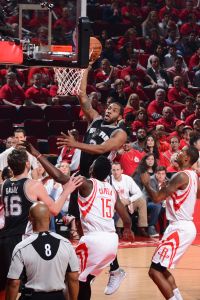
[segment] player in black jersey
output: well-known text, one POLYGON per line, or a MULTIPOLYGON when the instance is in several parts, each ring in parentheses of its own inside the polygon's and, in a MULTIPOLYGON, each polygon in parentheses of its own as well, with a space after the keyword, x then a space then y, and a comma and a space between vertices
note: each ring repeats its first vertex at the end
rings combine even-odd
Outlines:
POLYGON ((4 207, 5 226, 0 231, 0 299, 4 299, 4 292, 7 274, 10 263, 12 252, 16 244, 22 240, 22 236, 28 231, 28 220, 29 210, 32 204, 36 201, 42 201, 48 206, 50 211, 53 215, 57 215, 61 210, 70 193, 76 189, 83 180, 80 178, 71 178, 69 182, 63 187, 63 191, 58 200, 55 202, 50 198, 41 182, 30 179, 27 178, 30 167, 30 163, 28 159, 28 156, 25 150, 20 150, 14 149, 8 156, 8 165, 13 172, 14 176, 3 183, 2 190, 2 196, 1 201, 4 207))
POLYGON ((127 139, 127 134, 121 127, 119 123, 123 118, 123 108, 121 104, 116 102, 110 104, 106 110, 103 119, 97 111, 92 108, 91 102, 88 97, 86 93, 87 82, 88 68, 84 74, 81 84, 79 98, 81 107, 90 125, 85 135, 83 143, 76 141, 73 136, 69 132, 68 136, 63 133, 61 138, 59 138, 57 143, 60 148, 66 145, 71 148, 77 148, 81 150, 80 167, 80 174, 89 177, 89 169, 94 160, 100 155, 104 154, 102 155, 109 157, 111 161, 115 152, 125 143, 127 139))

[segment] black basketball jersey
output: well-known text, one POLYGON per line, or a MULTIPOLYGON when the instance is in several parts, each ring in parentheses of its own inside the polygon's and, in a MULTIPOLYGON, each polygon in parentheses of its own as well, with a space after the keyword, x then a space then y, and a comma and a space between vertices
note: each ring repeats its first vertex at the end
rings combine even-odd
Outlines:
POLYGON ((6 236, 21 235, 25 233, 28 222, 29 210, 33 203, 26 195, 24 188, 25 184, 28 179, 24 178, 19 180, 15 181, 8 179, 4 182, 2 192, 2 197, 1 201, 2 201, 4 207, 5 223, 4 227, 0 231, 0 237, 6 236))
MULTIPOLYGON (((84 143, 89 144, 101 144, 109 139, 115 131, 120 129, 120 127, 119 126, 107 125, 103 124, 103 120, 100 116, 100 118, 95 119, 90 125, 84 137, 84 143)), ((93 155, 82 151, 81 153, 80 164, 80 174, 86 177, 89 177, 89 169, 93 162, 100 155, 93 155)), ((105 156, 111 156, 111 152, 109 152, 102 154, 105 156)), ((114 152, 113 155, 114 157, 114 152)))

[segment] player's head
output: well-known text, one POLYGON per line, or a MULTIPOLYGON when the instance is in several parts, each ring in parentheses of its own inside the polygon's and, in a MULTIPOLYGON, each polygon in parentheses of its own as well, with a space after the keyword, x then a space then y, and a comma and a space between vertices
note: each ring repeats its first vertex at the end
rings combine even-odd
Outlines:
POLYGON ((121 104, 117 102, 112 102, 107 108, 105 112, 104 119, 104 123, 109 124, 113 124, 117 125, 118 121, 119 121, 123 118, 123 114, 124 110, 122 105, 121 104))
POLYGON ((184 146, 181 151, 177 154, 177 161, 181 169, 182 168, 190 167, 195 163, 196 163, 199 158, 199 152, 197 148, 193 146, 184 146))
POLYGON ((91 166, 89 171, 91 176, 101 181, 105 180, 110 173, 111 171, 111 164, 108 158, 104 156, 99 156, 93 163, 91 166))
POLYGON ((14 149, 8 156, 7 161, 9 166, 13 172, 14 176, 20 175, 25 171, 26 167, 28 172, 30 169, 30 163, 28 159, 28 156, 25 150, 21 149, 14 149))

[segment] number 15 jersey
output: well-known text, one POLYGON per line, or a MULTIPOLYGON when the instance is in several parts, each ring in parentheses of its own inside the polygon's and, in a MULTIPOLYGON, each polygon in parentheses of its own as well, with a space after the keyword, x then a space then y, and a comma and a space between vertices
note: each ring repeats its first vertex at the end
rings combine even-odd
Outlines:
POLYGON ((81 222, 84 234, 97 231, 111 232, 115 232, 114 219, 113 221, 114 210, 116 199, 116 192, 112 186, 107 182, 102 182, 96 179, 90 179, 93 184, 93 189, 88 197, 83 197, 79 195, 78 202, 80 210, 81 222))
POLYGON ((26 194, 25 190, 26 182, 30 179, 24 178, 16 181, 9 179, 5 180, 3 184, 2 191, 2 197, 1 201, 4 207, 5 225, 0 231, 0 237, 4 237, 18 235, 22 235, 25 233, 28 222, 29 210, 34 201, 31 201, 26 194))

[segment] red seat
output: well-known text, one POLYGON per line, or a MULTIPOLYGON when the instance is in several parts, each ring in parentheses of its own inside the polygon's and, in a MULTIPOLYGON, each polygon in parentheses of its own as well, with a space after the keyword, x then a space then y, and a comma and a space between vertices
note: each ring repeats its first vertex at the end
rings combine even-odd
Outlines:
POLYGON ((49 152, 50 154, 54 154, 59 155, 60 151, 60 149, 58 149, 57 144, 56 144, 58 136, 49 136, 48 139, 49 148, 49 152))
POLYGON ((54 135, 60 135, 62 131, 63 132, 66 133, 73 128, 73 125, 71 121, 67 120, 53 120, 49 122, 49 136, 54 135))
POLYGON ((28 136, 33 136, 37 138, 38 139, 47 139, 48 133, 48 127, 46 121, 43 119, 28 119, 24 121, 24 128, 28 136))
POLYGON ((24 120, 29 119, 42 119, 44 115, 43 112, 43 111, 40 107, 36 106, 22 106, 19 108, 18 115, 18 122, 24 122, 24 120))
POLYGON ((80 105, 76 105, 72 106, 70 111, 71 119, 71 120, 76 121, 74 120, 78 120, 81 118, 79 116, 81 108, 80 105))
POLYGON ((11 120, 9 119, 0 119, 0 139, 4 139, 8 138, 8 137, 13 135, 13 125, 11 120))
POLYGON ((46 121, 55 120, 70 120, 70 113, 69 110, 71 109, 64 106, 58 105, 55 106, 47 106, 44 110, 44 117, 46 121))
POLYGON ((9 119, 13 121, 15 121, 17 113, 17 111, 15 107, 13 106, 5 105, 1 105, 0 108, 0 119, 9 119))

